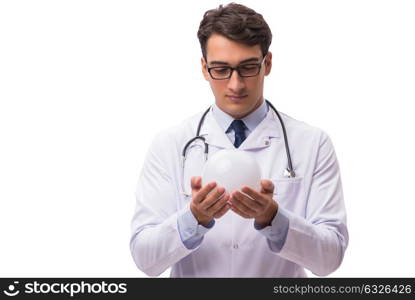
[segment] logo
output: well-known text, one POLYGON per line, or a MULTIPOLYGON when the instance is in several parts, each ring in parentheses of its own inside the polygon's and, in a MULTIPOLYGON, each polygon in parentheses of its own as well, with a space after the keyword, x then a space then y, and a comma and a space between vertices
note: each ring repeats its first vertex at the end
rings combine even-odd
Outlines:
POLYGON ((123 294, 127 293, 127 283, 119 283, 102 281, 100 282, 86 282, 83 280, 79 282, 40 282, 36 280, 31 282, 21 283, 22 287, 18 288, 19 281, 13 281, 13 283, 8 285, 7 289, 3 290, 4 294, 12 297, 20 294, 66 294, 73 297, 79 294, 123 294))
POLYGON ((16 290, 16 285, 20 282, 18 281, 14 281, 13 283, 15 284, 11 284, 8 286, 8 290, 4 290, 3 292, 8 296, 15 296, 19 294, 19 290, 16 290))

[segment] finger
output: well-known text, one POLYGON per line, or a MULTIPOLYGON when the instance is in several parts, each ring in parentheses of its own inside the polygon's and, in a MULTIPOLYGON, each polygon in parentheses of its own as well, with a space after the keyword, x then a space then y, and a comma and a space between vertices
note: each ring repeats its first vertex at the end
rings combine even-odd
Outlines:
POLYGON ((223 196, 218 199, 215 203, 208 208, 207 209, 208 213, 213 216, 225 206, 229 200, 230 196, 227 194, 223 194, 223 196))
POLYGON ((211 182, 203 187, 197 192, 193 195, 193 200, 195 203, 199 203, 203 201, 208 194, 216 187, 216 183, 215 182, 211 182))
POLYGON ((231 201, 232 207, 236 207, 237 209, 241 211, 245 214, 249 216, 253 216, 256 215, 256 212, 248 207, 240 200, 235 192, 234 192, 231 197, 231 201))
MULTIPOLYGON (((243 204, 257 213, 262 210, 264 206, 256 199, 239 191, 235 191, 234 193, 243 204)), ((262 195, 259 197, 262 198, 262 195)))
POLYGON ((221 218, 224 215, 230 210, 231 207, 227 202, 219 211, 215 213, 214 218, 219 219, 217 218, 221 218))
POLYGON ((193 191, 197 192, 201 187, 201 183, 202 181, 200 176, 195 176, 191 177, 191 187, 192 191, 193 191))
POLYGON ((253 218, 251 217, 243 212, 243 211, 240 210, 236 207, 232 205, 231 208, 231 210, 235 212, 237 214, 244 218, 253 218))
POLYGON ((219 199, 223 197, 225 193, 225 189, 222 187, 217 187, 210 193, 201 201, 201 208, 205 210, 206 210, 216 203, 219 199))
POLYGON ((267 180, 263 179, 265 180, 261 180, 261 185, 262 189, 261 191, 262 193, 273 194, 274 190, 274 185, 271 180, 267 180))
POLYGON ((247 186, 245 186, 241 188, 241 191, 251 197, 251 198, 256 200, 259 204, 263 206, 267 204, 267 201, 261 193, 247 186))

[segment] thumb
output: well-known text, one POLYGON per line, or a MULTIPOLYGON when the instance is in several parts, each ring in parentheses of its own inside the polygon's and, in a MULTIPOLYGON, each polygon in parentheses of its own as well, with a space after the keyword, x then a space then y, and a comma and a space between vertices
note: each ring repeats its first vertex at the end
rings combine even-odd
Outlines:
POLYGON ((191 179, 191 186, 192 192, 197 192, 201 187, 202 181, 200 176, 193 176, 191 179))
POLYGON ((261 180, 261 186, 262 188, 261 193, 263 193, 270 194, 274 192, 274 184, 269 180, 261 180))

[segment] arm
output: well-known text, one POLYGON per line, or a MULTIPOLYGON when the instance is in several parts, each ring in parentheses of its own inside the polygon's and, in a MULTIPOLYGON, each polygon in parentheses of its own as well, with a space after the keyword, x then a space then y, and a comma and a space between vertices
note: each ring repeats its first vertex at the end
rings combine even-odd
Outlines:
POLYGON ((175 263, 193 251, 186 248, 182 242, 178 229, 177 223, 179 214, 184 213, 177 210, 177 198, 179 196, 172 178, 164 167, 168 158, 165 149, 166 137, 158 136, 151 146, 144 163, 137 186, 136 193, 136 209, 131 224, 132 234, 130 242, 130 248, 132 256, 138 268, 149 276, 156 276, 160 274, 175 263))
POLYGON ((169 157, 168 151, 164 151, 167 138, 157 138, 151 147, 144 164, 137 187, 136 196, 136 208, 132 222, 132 236, 130 242, 130 250, 137 267, 149 276, 156 276, 198 248, 203 240, 203 235, 214 226, 214 218, 219 218, 225 214, 229 208, 226 204, 229 199, 229 195, 224 195, 224 187, 216 187, 216 183, 211 183, 201 187, 201 177, 194 177, 191 182, 192 192, 192 201, 182 209, 177 212, 177 201, 176 197, 180 197, 176 188, 177 184, 169 174, 175 172, 169 172, 162 166, 168 166, 170 161, 174 161, 174 157, 169 157))
POLYGON ((313 172, 311 186, 306 205, 306 217, 299 216, 279 206, 277 202, 272 198, 274 187, 271 181, 265 180, 261 181, 262 188, 259 192, 244 186, 241 190, 252 198, 250 198, 237 191, 232 194, 232 209, 242 217, 255 219, 254 225, 267 239, 268 246, 275 254, 311 270, 314 274, 322 276, 328 275, 340 266, 348 243, 348 234, 346 224, 346 216, 339 168, 332 143, 326 134, 322 133, 320 137, 317 149, 317 158, 313 172))
MULTIPOLYGON (((339 167, 333 146, 328 136, 322 132, 319 142, 317 159, 313 173, 313 177, 307 201, 306 218, 295 215, 288 211, 281 208, 280 213, 286 217, 289 221, 289 225, 284 244, 280 251, 275 252, 280 256, 294 262, 308 269, 318 276, 325 276, 336 270, 341 264, 348 242, 348 233, 346 225, 346 213, 344 205, 342 187, 339 167)), ((268 240, 270 249, 273 250, 272 241, 268 240)))

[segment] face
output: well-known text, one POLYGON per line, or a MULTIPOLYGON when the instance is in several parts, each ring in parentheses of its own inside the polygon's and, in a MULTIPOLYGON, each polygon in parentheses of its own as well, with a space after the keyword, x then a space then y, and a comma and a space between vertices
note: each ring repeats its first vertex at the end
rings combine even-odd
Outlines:
POLYGON ((260 72, 257 76, 251 77, 241 77, 235 69, 230 78, 222 80, 216 80, 212 78, 207 70, 207 67, 229 66, 233 67, 242 66, 245 64, 260 63, 263 59, 262 53, 260 45, 250 46, 235 42, 219 34, 212 34, 207 42, 206 49, 207 49, 206 60, 202 57, 201 61, 203 74, 205 78, 210 84, 213 93, 215 97, 216 105, 223 111, 230 115, 234 118, 239 119, 244 117, 252 112, 261 105, 264 100, 263 95, 264 77, 270 73, 272 65, 272 55, 269 51, 262 64, 260 72))

